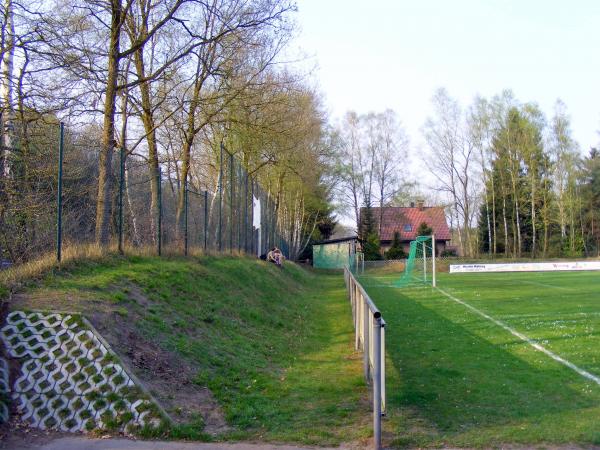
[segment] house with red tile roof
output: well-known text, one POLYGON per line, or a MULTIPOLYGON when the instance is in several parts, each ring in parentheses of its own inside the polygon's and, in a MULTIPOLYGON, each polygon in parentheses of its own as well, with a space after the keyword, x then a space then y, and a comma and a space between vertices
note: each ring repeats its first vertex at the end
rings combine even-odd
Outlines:
MULTIPOLYGON (((384 207, 383 212, 380 237, 381 249, 385 252, 390 248, 395 232, 399 232, 404 249, 408 254, 410 242, 416 238, 418 229, 422 223, 426 223, 433 231, 436 241, 436 254, 438 255, 447 248, 451 239, 451 234, 446 219, 445 213, 443 207, 426 207, 420 201, 417 206, 411 205, 411 207, 384 207)), ((379 230, 379 220, 381 216, 381 209, 378 207, 371 207, 372 215, 376 230, 379 230)), ((366 208, 361 208, 361 224, 362 218, 365 213, 366 208)))

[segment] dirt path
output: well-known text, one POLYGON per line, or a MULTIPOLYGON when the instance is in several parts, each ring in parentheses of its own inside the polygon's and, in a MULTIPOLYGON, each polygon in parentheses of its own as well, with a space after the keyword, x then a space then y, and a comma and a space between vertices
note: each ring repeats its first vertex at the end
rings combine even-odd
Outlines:
MULTIPOLYGON (((45 442, 41 442, 21 444, 9 441, 5 442, 8 446, 0 446, 0 448, 15 450, 129 450, 314 450, 314 447, 303 447, 280 445, 238 443, 234 444, 210 443, 173 442, 153 441, 147 441, 123 439, 92 439, 84 437, 62 437, 45 442)), ((318 450, 334 450, 319 447, 318 450)))

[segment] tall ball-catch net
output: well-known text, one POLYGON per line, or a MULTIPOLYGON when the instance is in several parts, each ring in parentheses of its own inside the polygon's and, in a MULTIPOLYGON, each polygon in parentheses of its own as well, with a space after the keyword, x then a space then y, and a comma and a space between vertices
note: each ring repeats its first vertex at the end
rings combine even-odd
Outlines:
POLYGON ((413 282, 421 282, 427 284, 431 284, 435 286, 435 256, 432 236, 418 236, 415 240, 410 242, 410 248, 403 275, 398 280, 393 283, 394 286, 401 287, 413 282))
POLYGON ((435 286, 435 253, 433 243, 433 236, 418 236, 415 240, 410 242, 410 248, 408 258, 399 260, 369 261, 350 267, 350 270, 356 273, 361 283, 364 287, 402 287, 412 284, 429 284, 435 286))

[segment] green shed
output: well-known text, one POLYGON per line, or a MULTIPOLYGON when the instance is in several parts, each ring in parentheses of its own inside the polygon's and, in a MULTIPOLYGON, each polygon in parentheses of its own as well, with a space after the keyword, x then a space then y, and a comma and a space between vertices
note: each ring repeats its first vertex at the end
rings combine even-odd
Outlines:
POLYGON ((313 267, 327 269, 341 269, 352 262, 356 251, 357 237, 349 237, 319 242, 312 246, 313 254, 313 267))

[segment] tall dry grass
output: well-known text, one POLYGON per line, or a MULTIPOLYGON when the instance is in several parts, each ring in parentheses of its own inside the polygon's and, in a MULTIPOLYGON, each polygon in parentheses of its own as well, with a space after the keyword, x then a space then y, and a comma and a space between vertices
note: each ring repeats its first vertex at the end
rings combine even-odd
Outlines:
MULTIPOLYGON (((87 244, 67 244, 63 247, 61 262, 57 261, 55 252, 48 252, 35 259, 22 264, 16 265, 4 270, 0 271, 0 300, 5 301, 25 283, 41 279, 45 275, 54 271, 71 267, 82 261, 101 261, 122 256, 118 251, 116 242, 107 247, 101 247, 93 243, 87 244)), ((155 246, 132 246, 126 245, 123 249, 123 256, 141 256, 145 257, 157 256, 157 250, 155 246)), ((188 257, 195 258, 210 255, 248 256, 236 250, 232 252, 205 251, 201 248, 193 247, 188 250, 188 257)), ((161 256, 168 257, 183 257, 183 250, 181 245, 174 244, 163 247, 161 256)))

